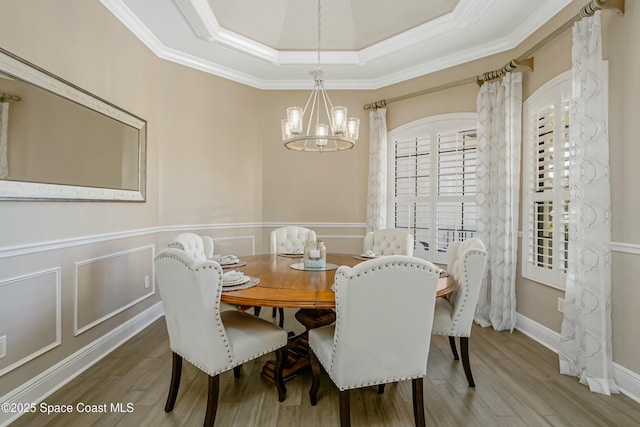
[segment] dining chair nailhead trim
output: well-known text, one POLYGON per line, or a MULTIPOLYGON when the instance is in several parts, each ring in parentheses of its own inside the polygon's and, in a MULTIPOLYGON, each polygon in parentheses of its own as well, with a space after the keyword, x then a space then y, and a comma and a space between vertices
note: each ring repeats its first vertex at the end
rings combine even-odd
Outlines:
MULTIPOLYGON (((205 269, 214 268, 218 268, 218 286, 216 290, 216 298, 215 300, 216 308, 219 308, 222 288, 222 272, 219 264, 213 263, 209 263, 193 268, 181 258, 174 255, 166 254, 160 254, 154 258, 157 260, 167 258, 179 261, 181 263, 190 270, 196 272, 205 269)), ((215 310, 216 319, 216 323, 219 335, 223 340, 227 349, 228 361, 232 366, 233 362, 229 343, 220 315, 220 309, 215 310)), ((209 373, 202 367, 196 364, 188 358, 177 352, 172 349, 177 354, 178 354, 190 363, 202 370, 210 375, 216 375, 223 371, 216 373, 209 373)))
POLYGON ((485 256, 484 252, 472 248, 465 251, 464 255, 462 280, 466 285, 463 293, 456 296, 456 299, 461 298, 460 308, 452 320, 450 328, 448 333, 435 333, 436 335, 457 336, 463 336, 454 332, 457 327, 457 323, 461 317, 467 302, 470 290, 468 285, 470 278, 468 272, 468 261, 471 256, 485 256))
MULTIPOLYGON (((430 267, 426 265, 410 262, 400 262, 395 261, 372 267, 354 275, 347 275, 342 268, 336 272, 336 276, 340 276, 348 278, 360 277, 360 273, 364 274, 375 269, 379 270, 390 267, 399 266, 403 266, 418 267, 424 270, 432 272, 439 275, 439 270, 430 267)), ((332 349, 331 362, 327 372, 334 382, 336 383, 335 378, 333 375, 333 368, 336 351, 336 343, 338 340, 340 333, 339 323, 337 321, 336 324, 334 334, 334 339, 332 349)), ((408 378, 381 380, 384 382, 377 382, 363 385, 361 386, 375 385, 389 382, 393 382, 407 379, 420 378, 418 377, 406 377, 408 378)), ((340 303, 339 292, 335 292, 335 301, 336 311, 338 311, 338 307, 340 303)), ((357 385, 351 388, 354 388, 362 387, 357 385)), ((344 387, 339 389, 344 390, 344 387)), ((353 269, 350 266, 349 269, 353 269)))

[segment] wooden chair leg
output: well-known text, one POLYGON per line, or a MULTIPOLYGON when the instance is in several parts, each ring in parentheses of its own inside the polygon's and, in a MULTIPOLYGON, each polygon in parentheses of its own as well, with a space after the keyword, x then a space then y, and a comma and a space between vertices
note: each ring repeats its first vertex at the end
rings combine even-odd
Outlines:
POLYGON ((280 319, 279 322, 279 327, 282 328, 284 327, 284 309, 282 308, 277 309, 279 310, 280 319))
POLYGON ((320 365, 318 360, 315 354, 310 349, 309 354, 309 360, 313 375, 313 379, 311 388, 309 392, 311 404, 313 406, 315 406, 317 402, 317 393, 319 388, 320 378, 320 365))
POLYGON ((424 401, 423 390, 423 377, 412 379, 413 406, 415 425, 417 427, 425 427, 424 401))
POLYGON ((455 360, 459 360, 459 358, 458 353, 456 348, 455 337, 453 336, 449 336, 449 341, 452 352, 454 359, 455 360))
POLYGON ((177 396, 181 378, 182 364, 182 357, 174 352, 173 353, 173 357, 172 370, 171 381, 168 395, 165 407, 165 412, 170 412, 173 410, 177 396))
POLYGON ((239 365, 233 368, 234 373, 234 377, 236 378, 240 378, 241 373, 241 369, 242 365, 239 365))
POLYGON ((204 427, 213 427, 215 420, 217 411, 219 391, 219 374, 214 376, 209 376, 208 387, 208 392, 207 405, 205 419, 204 423, 204 427))
POLYGON ((340 419, 340 423, 341 427, 350 427, 350 390, 344 390, 339 392, 340 419))
POLYGON ((468 383, 470 387, 475 387, 475 385, 470 366, 468 347, 469 337, 460 337, 460 343, 462 358, 462 362, 464 370, 468 383))
POLYGON ((279 402, 284 402, 286 395, 286 389, 285 384, 283 378, 283 363, 286 357, 285 353, 287 346, 281 348, 276 351, 276 360, 274 376, 276 387, 278 391, 278 398, 279 402))
POLYGON ((385 384, 379 384, 378 387, 378 394, 383 394, 385 389, 385 384))
POLYGON ((254 309, 254 315, 258 317, 259 317, 261 311, 261 307, 259 306, 255 306, 254 309))

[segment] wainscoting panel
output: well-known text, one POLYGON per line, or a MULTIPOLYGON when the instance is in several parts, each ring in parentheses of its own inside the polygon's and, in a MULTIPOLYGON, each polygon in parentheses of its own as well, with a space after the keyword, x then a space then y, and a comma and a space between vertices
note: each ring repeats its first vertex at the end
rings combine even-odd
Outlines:
POLYGON ((155 282, 153 266, 153 259, 155 252, 155 245, 150 245, 77 262, 75 269, 74 328, 74 335, 78 335, 99 324, 141 301, 155 294, 155 282))
POLYGON ((228 254, 241 255, 253 255, 256 253, 255 236, 251 235, 249 236, 238 236, 213 238, 214 242, 214 253, 224 255, 228 254))
POLYGON ((44 353, 61 344, 61 267, 57 267, 46 270, 35 272, 16 277, 0 280, 0 337, 6 337, 6 356, 0 360, 0 377, 44 353))

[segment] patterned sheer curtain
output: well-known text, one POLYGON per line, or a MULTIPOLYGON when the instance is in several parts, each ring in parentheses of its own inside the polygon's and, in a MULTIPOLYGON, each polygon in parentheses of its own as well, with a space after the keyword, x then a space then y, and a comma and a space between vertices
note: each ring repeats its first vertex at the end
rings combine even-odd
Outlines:
POLYGON ((478 120, 477 177, 476 199, 477 207, 476 237, 482 240, 488 251, 486 279, 483 281, 474 320, 483 327, 491 326, 497 330, 513 330, 516 324, 515 289, 517 254, 517 229, 518 225, 522 104, 522 73, 507 73, 501 81, 487 82, 481 87, 477 101, 478 120))
POLYGON ((611 335, 611 317, 610 194, 609 154, 607 128, 606 95, 601 43, 600 11, 593 16, 576 23, 573 30, 572 66, 573 96, 570 118, 570 138, 572 145, 570 153, 569 180, 570 197, 568 263, 564 315, 562 326, 559 356, 561 373, 578 377, 581 383, 589 386, 591 391, 608 395, 619 392, 613 378, 611 335))
POLYGON ((387 138, 386 109, 380 108, 369 112, 370 124, 370 141, 369 164, 368 188, 367 207, 367 231, 373 231, 386 228, 387 206, 387 138))
POLYGON ((8 124, 9 102, 0 102, 0 178, 7 178, 9 174, 8 157, 8 124))

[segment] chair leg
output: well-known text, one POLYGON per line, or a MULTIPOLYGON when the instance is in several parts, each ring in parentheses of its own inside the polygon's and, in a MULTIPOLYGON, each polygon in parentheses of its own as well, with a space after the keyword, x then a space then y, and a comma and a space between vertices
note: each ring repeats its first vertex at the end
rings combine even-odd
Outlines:
POLYGON ((171 380, 169 392, 166 403, 165 408, 165 412, 170 412, 173 410, 177 396, 181 378, 182 364, 182 357, 174 352, 173 353, 173 359, 171 380))
POLYGON ((379 384, 378 387, 378 394, 383 394, 385 389, 385 384, 379 384))
POLYGON ((240 378, 241 374, 241 369, 242 365, 238 365, 233 368, 234 374, 235 379, 240 378))
POLYGON ((274 307, 272 310, 272 317, 275 318, 277 313, 277 308, 274 307))
POLYGON ((475 387, 475 385, 470 366, 468 347, 469 337, 460 337, 460 344, 462 356, 462 362, 464 370, 468 383, 470 387, 475 387))
POLYGON ((456 348, 455 337, 453 336, 449 336, 449 341, 452 352, 454 359, 455 360, 459 360, 459 358, 458 353, 456 348))
POLYGON ((208 387, 208 393, 206 413, 204 423, 204 427, 213 427, 215 420, 217 411, 219 391, 219 374, 214 376, 209 376, 208 387))
POLYGON ((279 327, 282 328, 284 327, 284 309, 282 308, 278 308, 280 317, 279 323, 279 327))
POLYGON ((316 355, 310 349, 309 354, 309 360, 313 375, 313 379, 311 388, 309 392, 311 404, 313 406, 315 406, 317 402, 317 393, 319 388, 320 382, 320 365, 316 355))
POLYGON ((284 402, 286 395, 286 389, 285 384, 283 378, 283 363, 286 356, 285 353, 287 346, 281 348, 276 351, 276 360, 274 376, 276 387, 278 391, 278 398, 279 402, 284 402))
POLYGON ((350 390, 344 390, 339 392, 340 419, 340 427, 350 427, 350 390))
POLYGON ((415 425, 417 427, 425 427, 424 401, 423 390, 423 377, 412 379, 413 406, 415 425))
POLYGON ((259 317, 261 311, 261 307, 259 306, 255 306, 254 309, 254 315, 258 317, 259 317))

